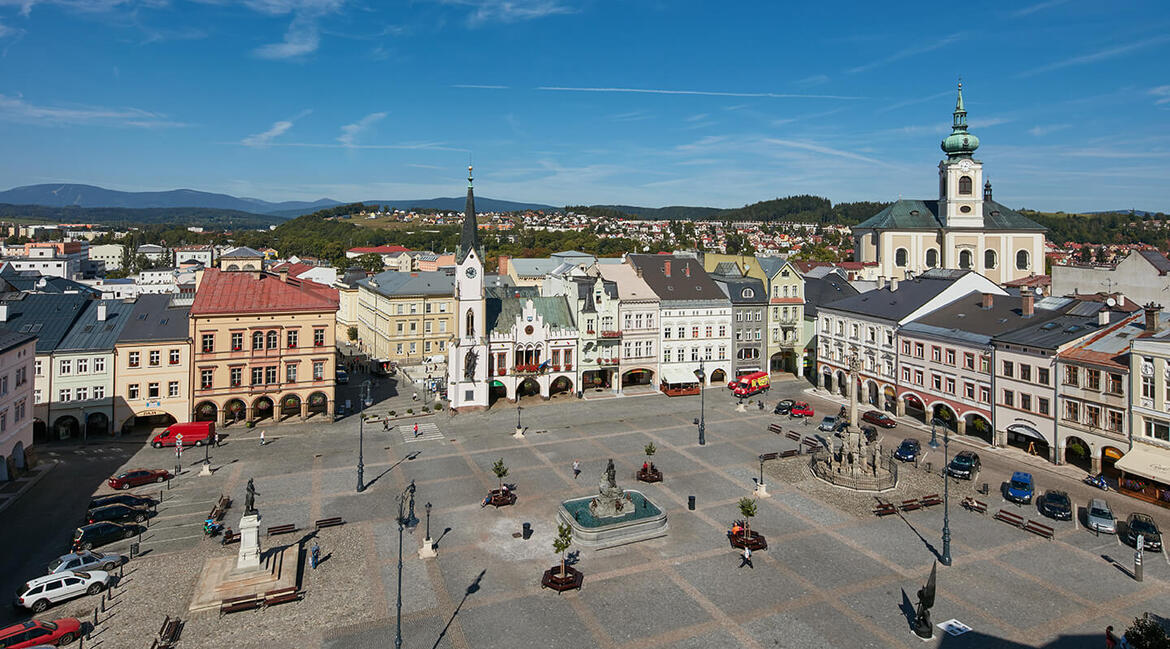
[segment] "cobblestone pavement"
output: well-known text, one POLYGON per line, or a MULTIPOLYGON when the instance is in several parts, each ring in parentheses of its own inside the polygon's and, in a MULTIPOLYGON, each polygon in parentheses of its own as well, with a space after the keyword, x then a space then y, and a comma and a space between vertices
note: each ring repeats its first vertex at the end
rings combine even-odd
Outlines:
MULTIPOLYGON (((1112 537, 1089 534, 1079 522, 1051 522, 1057 537, 1050 541, 993 520, 990 513, 1007 505, 992 491, 986 516, 953 506, 984 480, 995 486, 1010 472, 1012 456, 982 451, 985 478, 951 485, 954 566, 940 568, 935 623, 955 618, 974 629, 966 635, 923 643, 910 633, 913 599, 941 548, 942 506, 880 518, 872 516, 873 495, 848 492, 812 478, 804 456, 766 463, 767 496, 751 526, 767 536, 769 548, 754 555, 754 568, 743 567, 724 535, 759 475, 758 453, 790 449, 795 443, 765 430, 771 421, 791 422, 756 409, 738 413, 725 389, 707 391, 707 446, 696 445, 699 397, 638 396, 523 404, 524 439, 512 438, 518 412, 511 406, 473 414, 442 414, 416 419, 442 435, 414 441, 395 428, 364 427, 365 493, 356 493, 357 418, 330 424, 269 426, 263 448, 256 430, 231 431, 224 446, 211 451, 215 475, 198 477, 198 459, 173 483, 142 541, 143 556, 133 560, 86 647, 147 648, 166 614, 187 621, 179 647, 323 647, 329 649, 385 648, 394 643, 399 537, 395 496, 414 480, 419 525, 402 534, 402 645, 435 648, 656 647, 952 647, 1083 646, 1108 624, 1122 628, 1144 610, 1165 613, 1170 587, 1170 563, 1163 555, 1147 553, 1143 583, 1129 577, 1133 551, 1112 537), (342 516, 346 526, 322 530, 316 538, 325 560, 317 570, 304 569, 304 601, 221 618, 215 613, 187 614, 196 577, 207 558, 235 553, 203 538, 199 523, 221 492, 236 499, 224 522, 237 528, 247 478, 254 476, 264 527, 290 522, 305 530, 319 517, 342 516), (558 561, 551 547, 559 501, 597 493, 599 473, 613 457, 621 486, 640 489, 669 514, 667 537, 606 550, 574 548, 576 565, 585 575, 583 590, 560 595, 540 589, 540 573, 558 561), (512 507, 482 508, 479 501, 497 484, 491 465, 502 457, 520 500, 512 507), (664 483, 647 485, 632 480, 648 441, 656 445, 655 463, 665 474, 664 483), (431 533, 438 541, 438 558, 419 559, 427 502, 432 503, 431 533), (529 541, 518 536, 525 521, 534 529, 529 541), (574 479, 572 461, 581 461, 582 475, 574 479), (696 496, 697 508, 689 512, 687 496, 696 496)), ((932 472, 904 465, 893 500, 942 492, 937 462, 932 472)), ((51 609, 44 617, 76 614, 91 620, 99 598, 88 597, 51 609)), ((1037 474, 1041 489, 1059 486, 1084 503, 1072 476, 1037 474)), ((145 447, 125 465, 168 465, 173 455, 145 447)), ((767 400, 801 395, 806 383, 779 380, 767 400)), ((1111 494, 1118 515, 1151 508, 1111 494)), ((917 430, 901 425, 887 434, 886 450, 917 430)), ((301 532, 272 539, 264 548, 310 540, 301 532)), ((813 396, 819 414, 837 406, 813 396)), ((1040 520, 1034 509, 1017 508, 1023 516, 1040 520)))

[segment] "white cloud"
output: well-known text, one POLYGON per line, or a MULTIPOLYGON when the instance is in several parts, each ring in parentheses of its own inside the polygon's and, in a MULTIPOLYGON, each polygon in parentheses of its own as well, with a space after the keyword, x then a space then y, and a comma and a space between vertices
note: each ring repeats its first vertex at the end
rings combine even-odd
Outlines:
POLYGON ((84 106, 75 107, 43 106, 28 103, 21 96, 9 96, 0 94, 0 119, 11 121, 51 126, 97 124, 120 127, 143 128, 169 128, 187 126, 186 124, 168 119, 165 115, 136 108, 115 108, 84 106))
POLYGON ((299 113, 290 119, 277 121, 273 123, 269 129, 261 133, 250 135, 241 140, 240 143, 246 146, 257 147, 267 146, 273 144, 273 140, 288 131, 294 126, 295 122, 311 113, 311 110, 304 110, 299 113))
POLYGON ((547 16, 577 13, 577 9, 559 0, 438 0, 443 4, 467 7, 472 10, 467 19, 468 26, 475 27, 488 23, 511 23, 542 18, 547 16))
POLYGON ((1066 129, 1071 127, 1071 124, 1064 123, 1066 124, 1052 124, 1038 125, 1028 130, 1028 133, 1034 136, 1040 137, 1054 132, 1066 129))
POLYGON ((456 88, 469 89, 508 89, 510 86, 502 85, 476 84, 454 84, 450 87, 456 88))
POLYGON ((889 163, 884 161, 860 155, 855 153, 834 148, 812 142, 772 138, 768 138, 763 141, 779 146, 800 149, 831 156, 846 158, 884 166, 889 163))
POLYGON ((957 90, 950 90, 923 97, 918 97, 897 102, 878 108, 875 112, 880 113, 894 110, 908 106, 931 101, 950 95, 954 96, 957 90))
POLYGON ((797 81, 796 80, 796 85, 807 86, 819 85, 830 82, 830 78, 824 74, 816 74, 797 81))
POLYGON ((1026 77, 1067 67, 1092 63, 1117 57, 1133 51, 1161 44, 1170 41, 1170 35, 1163 35, 1157 37, 1072 57, 1019 73, 1016 77, 1026 77))
POLYGON ((356 143, 356 138, 374 124, 388 116, 386 112, 377 112, 366 115, 356 122, 342 126, 342 135, 337 138, 338 142, 347 147, 353 147, 356 143))
POLYGON ((1147 93, 1156 97, 1155 104, 1160 105, 1170 104, 1170 85, 1161 86, 1152 88, 1147 93))
POLYGON ((271 60, 280 60, 298 58, 315 52, 321 44, 318 23, 321 18, 342 8, 345 0, 246 0, 245 5, 258 12, 273 16, 289 14, 293 16, 281 42, 265 44, 255 49, 253 53, 258 57, 271 60))
POLYGON ((885 57, 847 70, 847 72, 853 74, 868 71, 912 56, 929 52, 949 45, 962 39, 963 35, 959 33, 955 33, 935 42, 911 46, 885 57))
POLYGON ((1046 0, 1035 4, 1027 6, 1015 11, 1012 15, 1016 17, 1021 17, 1066 3, 1069 0, 1046 0))

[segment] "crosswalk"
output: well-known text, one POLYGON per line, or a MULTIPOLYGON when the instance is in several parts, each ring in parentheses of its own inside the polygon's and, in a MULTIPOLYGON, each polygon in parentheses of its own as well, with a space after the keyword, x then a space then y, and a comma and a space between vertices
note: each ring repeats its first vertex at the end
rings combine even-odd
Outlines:
POLYGON ((443 440, 444 436, 435 423, 432 422, 418 423, 418 435, 416 436, 414 432, 414 424, 404 424, 396 427, 398 431, 401 435, 404 443, 443 440))

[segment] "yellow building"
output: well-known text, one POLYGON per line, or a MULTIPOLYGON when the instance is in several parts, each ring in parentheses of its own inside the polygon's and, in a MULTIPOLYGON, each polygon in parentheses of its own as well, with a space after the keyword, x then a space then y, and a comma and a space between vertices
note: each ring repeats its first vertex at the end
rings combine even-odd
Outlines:
POLYGON ((191 420, 191 348, 189 340, 189 307, 172 307, 170 294, 140 295, 135 302, 127 324, 122 330, 114 348, 115 380, 114 420, 115 430, 143 424, 160 426, 191 420))
POLYGON ((418 363, 431 356, 445 355, 455 333, 453 277, 449 272, 401 272, 391 270, 357 282, 357 318, 362 351, 376 362, 394 361, 403 364, 418 363))

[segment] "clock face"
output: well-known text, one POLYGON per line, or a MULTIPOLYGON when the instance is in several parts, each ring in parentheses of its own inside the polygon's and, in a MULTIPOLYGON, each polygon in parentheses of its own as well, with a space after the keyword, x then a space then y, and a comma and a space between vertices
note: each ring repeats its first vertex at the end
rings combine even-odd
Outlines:
POLYGON ((468 278, 474 278, 476 275, 476 270, 474 267, 470 267, 466 269, 465 274, 468 278))
POLYGON ((973 163, 969 160, 964 160, 959 163, 960 169, 966 172, 971 170, 973 167, 973 163))

